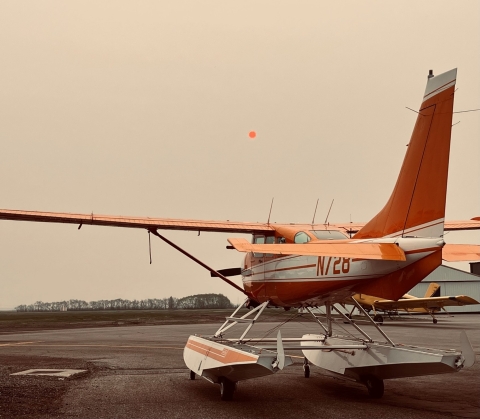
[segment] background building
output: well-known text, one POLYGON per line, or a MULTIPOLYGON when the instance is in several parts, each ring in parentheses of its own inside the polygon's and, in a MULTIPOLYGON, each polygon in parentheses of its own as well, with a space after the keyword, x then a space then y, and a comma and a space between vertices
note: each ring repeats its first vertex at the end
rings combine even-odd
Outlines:
MULTIPOLYGON (((418 284, 408 293, 417 297, 424 297, 426 291, 430 283, 434 282, 440 284, 440 296, 450 296, 465 295, 473 298, 480 302, 480 275, 463 271, 450 267, 442 265, 425 278, 422 282, 418 284)), ((480 304, 457 307, 446 307, 447 311, 452 313, 457 312, 466 312, 464 313, 480 312, 480 304)), ((471 263, 471 272, 480 272, 480 263, 471 263)))

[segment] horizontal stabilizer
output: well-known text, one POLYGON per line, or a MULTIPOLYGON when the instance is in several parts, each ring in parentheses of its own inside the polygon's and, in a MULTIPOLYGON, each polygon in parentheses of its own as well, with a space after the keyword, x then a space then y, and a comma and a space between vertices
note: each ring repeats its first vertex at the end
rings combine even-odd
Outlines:
POLYGON ((464 244, 446 244, 442 250, 442 256, 443 260, 450 262, 463 261, 476 261, 480 260, 480 245, 464 244))
MULTIPOLYGON (((469 220, 447 221, 444 222, 444 231, 455 231, 476 230, 480 230, 480 217, 476 217, 469 220)), ((342 229, 346 232, 350 234, 354 234, 358 232, 366 223, 349 223, 342 223, 330 224, 330 228, 337 228, 342 229)))
POLYGON ((324 256, 330 256, 348 258, 354 258, 374 260, 382 260, 405 261, 406 259, 404 252, 400 247, 392 243, 360 243, 347 240, 339 240, 325 243, 313 242, 301 244, 253 244, 242 238, 229 238, 228 241, 237 251, 244 252, 251 252, 272 254, 285 255, 324 256))

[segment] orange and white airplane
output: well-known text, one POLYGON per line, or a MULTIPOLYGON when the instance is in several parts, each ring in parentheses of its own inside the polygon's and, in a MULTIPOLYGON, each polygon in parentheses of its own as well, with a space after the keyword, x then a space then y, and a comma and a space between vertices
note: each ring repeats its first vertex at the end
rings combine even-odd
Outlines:
POLYGON ((399 310, 408 312, 427 313, 431 315, 433 323, 437 323, 435 313, 440 311, 446 307, 480 304, 479 302, 472 298, 464 295, 452 296, 440 296, 440 285, 436 283, 431 283, 425 293, 424 297, 420 298, 407 294, 403 295, 399 300, 393 300, 383 299, 373 296, 362 294, 356 294, 352 297, 367 311, 373 310, 374 314, 373 321, 383 324, 383 316, 377 311, 390 314, 397 314, 399 310))
POLYGON ((441 260, 480 260, 480 245, 445 245, 444 236, 445 229, 480 229, 480 219, 446 223, 444 219, 453 108, 457 70, 455 69, 434 77, 430 75, 403 163, 395 186, 385 206, 365 225, 282 224, 169 219, 9 210, 0 210, 0 219, 41 222, 95 225, 146 229, 245 294, 252 311, 241 317, 236 317, 237 310, 211 338, 190 337, 185 348, 184 359, 194 378, 196 374, 220 385, 223 399, 231 398, 237 381, 275 372, 289 364, 283 340, 277 335, 275 352, 267 352, 244 346, 245 336, 267 304, 283 308, 327 306, 327 324, 322 335, 306 335, 298 340, 305 357, 305 375, 312 363, 333 373, 365 383, 371 395, 377 398, 383 394, 383 379, 460 370, 461 366, 473 364, 471 347, 464 342, 462 354, 443 353, 432 355, 432 362, 418 359, 416 350, 398 347, 381 332, 389 342, 388 348, 376 343, 366 333, 363 340, 346 341, 333 336, 331 312, 335 305, 356 294, 368 294, 391 300, 397 300, 441 264, 441 260), (170 241, 157 231, 169 229, 234 233, 252 233, 252 243, 244 239, 229 238, 230 247, 247 254, 240 270, 216 271, 170 241), (247 330, 235 341, 224 340, 224 334, 232 325, 248 323, 247 330), (231 281, 224 274, 238 273, 242 275, 243 289, 231 281), (398 367, 394 358, 414 367, 398 367), (347 354, 361 351, 364 356, 350 358, 347 354), (328 352, 320 349, 329 346, 328 352))

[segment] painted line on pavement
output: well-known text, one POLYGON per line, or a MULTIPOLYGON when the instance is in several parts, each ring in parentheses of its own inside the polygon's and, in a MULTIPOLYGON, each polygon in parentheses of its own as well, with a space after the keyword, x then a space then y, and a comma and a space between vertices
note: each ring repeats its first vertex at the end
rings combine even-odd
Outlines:
POLYGON ((119 348, 144 348, 165 349, 170 349, 183 350, 183 347, 161 346, 137 345, 115 345, 93 344, 37 344, 37 342, 20 342, 22 343, 17 343, 1 344, 0 346, 6 346, 29 345, 29 347, 96 347, 119 348))

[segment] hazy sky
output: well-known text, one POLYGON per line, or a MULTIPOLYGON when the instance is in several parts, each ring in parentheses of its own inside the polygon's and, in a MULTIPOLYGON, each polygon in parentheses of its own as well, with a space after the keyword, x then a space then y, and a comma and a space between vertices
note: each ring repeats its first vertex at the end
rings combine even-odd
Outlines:
MULTIPOLYGON (((323 221, 333 198, 330 222, 368 221, 385 203, 393 188, 417 114, 404 107, 419 109, 429 68, 436 74, 458 67, 455 111, 480 108, 480 2, 474 1, 208 1, 0 1, 0 208, 160 217, 253 221, 267 221, 271 198, 275 197, 272 222, 311 222, 317 198, 320 198, 316 221, 323 221), (258 132, 255 141, 247 137, 250 130, 258 132)), ((147 232, 141 230, 69 225, 0 221, 0 307, 13 307, 19 304, 70 299, 158 298, 208 292, 221 292, 237 303, 243 296, 153 236, 153 265, 149 265, 147 232)), ((447 220, 467 219, 480 215, 480 112, 454 115, 451 154, 447 206, 447 220)), ((217 269, 239 266, 243 255, 225 248, 227 238, 239 235, 166 231, 164 235, 217 269)), ((480 243, 480 232, 447 234, 446 241, 480 243)))

